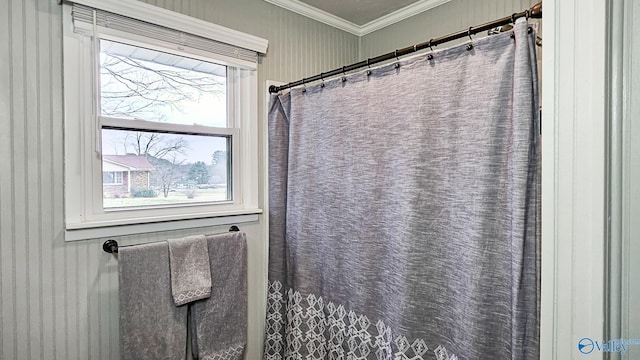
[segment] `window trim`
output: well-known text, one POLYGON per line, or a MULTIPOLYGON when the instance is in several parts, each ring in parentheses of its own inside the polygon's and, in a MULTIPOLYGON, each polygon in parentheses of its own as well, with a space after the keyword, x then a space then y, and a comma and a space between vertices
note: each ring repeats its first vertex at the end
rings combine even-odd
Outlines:
POLYGON ((260 54, 266 54, 268 46, 268 40, 185 15, 138 1, 130 0, 65 0, 65 5, 72 3, 78 4, 124 16, 134 19, 195 35, 205 38, 247 49, 252 50, 260 54))
MULTIPOLYGON (((258 220, 245 215, 263 213, 258 206, 258 99, 257 93, 258 83, 257 70, 247 68, 245 61, 226 58, 199 50, 173 45, 168 48, 166 43, 152 39, 142 44, 139 36, 114 36, 113 32, 98 35, 103 39, 121 42, 222 64, 228 66, 228 106, 229 128, 215 128, 216 135, 227 134, 232 138, 232 167, 234 196, 232 200, 213 204, 184 204, 159 208, 131 209, 114 211, 103 209, 102 162, 99 154, 102 123, 108 117, 96 116, 98 106, 96 49, 93 37, 74 32, 71 11, 73 6, 66 3, 63 7, 64 47, 65 155, 65 240, 70 241, 99 237, 158 231, 162 228, 177 229, 199 226, 216 218, 233 217, 227 222, 252 221, 258 220), (93 91, 86 92, 89 85, 93 91)), ((126 120, 126 128, 141 127, 146 120, 126 120)), ((154 128, 176 129, 170 124, 154 123, 154 128)), ((144 4, 147 12, 165 10, 144 4)), ((108 118, 109 126, 123 120, 108 118)), ((203 133, 210 133, 211 127, 202 127, 203 133)), ((93 3, 85 0, 80 3, 93 3)), ((113 2, 108 0, 104 4, 113 2)))

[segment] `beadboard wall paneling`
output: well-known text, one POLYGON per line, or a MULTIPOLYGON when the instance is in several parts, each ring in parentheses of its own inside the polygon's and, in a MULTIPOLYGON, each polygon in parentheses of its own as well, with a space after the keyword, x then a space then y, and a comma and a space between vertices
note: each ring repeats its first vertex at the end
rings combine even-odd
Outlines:
MULTIPOLYGON (((62 22, 61 9, 56 0, 0 0, 0 130, 0 261, 0 359, 36 359, 55 360, 118 359, 118 283, 116 258, 103 252, 101 246, 105 239, 71 242, 64 242, 63 195, 63 169, 62 22)), ((265 94, 264 80, 291 81, 357 61, 359 38, 259 0, 157 0, 149 3, 269 39, 269 53, 260 60, 260 94, 265 94)), ((248 359, 258 359, 261 352, 265 268, 266 264, 264 224, 262 216, 259 222, 239 225, 247 233, 249 244, 249 336, 248 359)), ((228 226, 205 228, 138 235, 115 238, 122 245, 162 240, 191 234, 225 232, 228 226)), ((260 100, 260 114, 264 114, 264 99, 260 100)))
POLYGON ((65 325, 60 306, 65 300, 64 257, 56 244, 61 244, 62 218, 62 125, 61 70, 59 11, 53 2, 17 1, 2 1, 0 5, 0 76, 0 127, 0 238, 0 359, 45 359, 63 349, 65 325))

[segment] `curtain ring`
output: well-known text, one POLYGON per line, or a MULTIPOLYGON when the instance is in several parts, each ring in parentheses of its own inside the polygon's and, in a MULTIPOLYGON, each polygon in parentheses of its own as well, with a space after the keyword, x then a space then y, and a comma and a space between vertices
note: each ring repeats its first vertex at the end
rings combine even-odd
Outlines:
MULTIPOLYGON (((468 36, 471 42, 473 40, 471 36, 471 33, 472 27, 469 27, 468 32, 468 36)), ((467 44, 467 48, 465 48, 469 51, 473 49, 473 44, 470 42, 471 43, 467 44)))
POLYGON ((527 21, 529 20, 530 16, 530 11, 528 8, 525 12, 525 17, 527 21))
POLYGON ((366 75, 369 76, 370 76, 372 72, 371 73, 370 66, 370 60, 371 59, 367 58, 367 64, 368 70, 367 68, 366 75))
POLYGON ((342 69, 343 76, 341 80, 343 81, 341 82, 346 82, 347 80, 345 70, 345 66, 343 66, 342 69))
POLYGON ((517 13, 513 13, 511 17, 511 21, 515 26, 516 21, 517 17, 516 19, 517 13))
POLYGON ((396 49, 394 53, 394 55, 396 59, 395 67, 397 70, 400 66, 398 57, 397 52, 398 50, 396 49))
POLYGON ((302 92, 305 93, 306 93, 307 90, 306 85, 306 79, 304 78, 302 78, 302 83, 303 87, 302 92))
MULTIPOLYGON (((432 40, 434 39, 430 39, 427 45, 430 49, 432 53, 433 51, 432 44, 432 40)), ((431 61, 435 57, 431 53, 427 55, 427 60, 431 61)))
POLYGON ((323 77, 323 73, 320 73, 321 83, 321 88, 324 88, 325 87, 325 83, 323 77))

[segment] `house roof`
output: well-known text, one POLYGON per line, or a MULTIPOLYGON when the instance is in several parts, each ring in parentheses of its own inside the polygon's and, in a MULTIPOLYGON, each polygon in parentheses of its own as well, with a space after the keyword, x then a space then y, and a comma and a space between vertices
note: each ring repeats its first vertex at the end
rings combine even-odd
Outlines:
POLYGON ((131 155, 102 155, 103 161, 104 161, 119 165, 125 167, 129 168, 129 170, 140 171, 150 171, 155 169, 145 156, 131 155))

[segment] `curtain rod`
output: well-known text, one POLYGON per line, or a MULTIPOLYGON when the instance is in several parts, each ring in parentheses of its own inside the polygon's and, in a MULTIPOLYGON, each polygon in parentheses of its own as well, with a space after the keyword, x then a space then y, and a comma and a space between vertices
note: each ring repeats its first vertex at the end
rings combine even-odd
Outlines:
POLYGON ((311 82, 346 73, 346 72, 365 67, 388 60, 396 58, 444 43, 469 36, 469 37, 483 31, 489 30, 496 27, 512 23, 517 19, 522 17, 531 18, 542 18, 542 1, 530 8, 518 13, 480 25, 464 30, 437 38, 412 46, 404 48, 356 63, 339 68, 307 78, 279 86, 272 85, 268 88, 270 93, 277 93, 283 90, 311 82))

